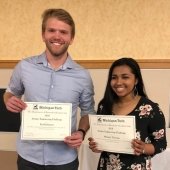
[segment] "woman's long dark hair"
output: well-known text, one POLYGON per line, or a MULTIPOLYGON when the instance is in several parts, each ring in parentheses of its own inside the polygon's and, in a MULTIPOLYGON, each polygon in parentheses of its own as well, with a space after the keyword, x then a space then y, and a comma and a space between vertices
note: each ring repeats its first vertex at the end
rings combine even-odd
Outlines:
POLYGON ((112 64, 109 70, 108 80, 107 83, 103 99, 100 101, 98 105, 98 109, 97 114, 109 115, 112 114, 112 107, 114 103, 114 102, 118 100, 118 98, 117 94, 113 91, 111 86, 110 83, 112 79, 112 73, 114 68, 118 66, 122 66, 124 65, 128 66, 131 70, 131 71, 135 76, 135 77, 138 81, 138 83, 136 85, 136 89, 138 93, 138 95, 142 96, 147 97, 147 95, 145 89, 141 72, 140 68, 137 62, 132 58, 121 58, 112 63, 112 64))

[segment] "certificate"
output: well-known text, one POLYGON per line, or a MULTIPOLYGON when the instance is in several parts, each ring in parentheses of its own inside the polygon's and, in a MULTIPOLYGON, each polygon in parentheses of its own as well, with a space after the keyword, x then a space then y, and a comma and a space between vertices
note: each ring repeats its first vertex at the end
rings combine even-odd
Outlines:
POLYGON ((130 154, 134 154, 134 151, 131 146, 132 139, 135 139, 136 135, 136 129, 135 116, 124 116, 106 115, 89 115, 90 125, 90 131, 92 136, 97 144, 97 148, 100 150, 102 150, 110 152, 123 153, 130 154))
POLYGON ((26 102, 27 105, 26 109, 22 111, 21 133, 21 139, 24 140, 64 140, 65 136, 70 136, 71 132, 71 122, 72 108, 72 104, 70 103, 50 103, 30 102, 26 102))

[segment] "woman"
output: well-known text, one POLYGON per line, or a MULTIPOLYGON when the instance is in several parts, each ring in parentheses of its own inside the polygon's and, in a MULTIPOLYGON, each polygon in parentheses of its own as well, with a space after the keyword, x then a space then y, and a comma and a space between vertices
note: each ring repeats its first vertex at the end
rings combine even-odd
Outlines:
POLYGON ((97 113, 99 115, 124 115, 128 116, 131 115, 135 116, 136 120, 136 139, 132 139, 132 147, 134 150, 134 154, 112 153, 114 152, 99 151, 97 148, 97 144, 93 138, 89 137, 89 148, 94 152, 101 152, 97 170, 125 170, 129 169, 134 170, 151 170, 151 157, 165 150, 167 145, 166 139, 165 124, 165 119, 163 114, 161 110, 158 105, 149 99, 146 94, 142 77, 139 65, 134 59, 130 58, 122 58, 115 61, 112 65, 109 71, 108 81, 106 87, 105 93, 103 99, 99 103, 97 113))

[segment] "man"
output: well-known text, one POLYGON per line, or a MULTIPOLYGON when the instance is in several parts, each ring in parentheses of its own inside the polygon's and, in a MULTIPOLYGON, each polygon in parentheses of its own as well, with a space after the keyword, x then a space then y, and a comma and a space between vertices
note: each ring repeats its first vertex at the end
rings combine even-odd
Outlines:
POLYGON ((20 112, 27 107, 26 102, 72 103, 72 107, 71 136, 67 136, 64 141, 53 141, 31 140, 21 140, 21 134, 20 132, 17 140, 18 164, 18 170, 46 170, 44 169, 53 170, 77 170, 78 168, 77 148, 81 145, 86 132, 89 129, 88 114, 94 114, 94 93, 92 81, 88 71, 83 68, 72 60, 67 50, 73 41, 75 33, 75 25, 73 20, 69 13, 62 9, 47 9, 42 16, 42 36, 43 40, 46 45, 46 50, 40 55, 27 58, 19 62, 13 72, 8 88, 4 95, 4 101, 8 110, 14 112, 20 112), (78 130, 76 130, 76 116, 78 106, 81 110, 81 117, 78 130), (24 95, 24 101, 20 98, 24 95))

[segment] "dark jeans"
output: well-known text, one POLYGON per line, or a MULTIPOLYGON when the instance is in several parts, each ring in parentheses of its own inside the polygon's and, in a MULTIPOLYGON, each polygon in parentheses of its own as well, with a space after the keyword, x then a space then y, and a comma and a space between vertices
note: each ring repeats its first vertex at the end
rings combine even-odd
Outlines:
POLYGON ((17 163, 18 167, 18 170, 78 170, 79 162, 78 163, 78 158, 77 158, 72 162, 67 164, 61 165, 41 165, 30 162, 24 159, 18 155, 17 163))

